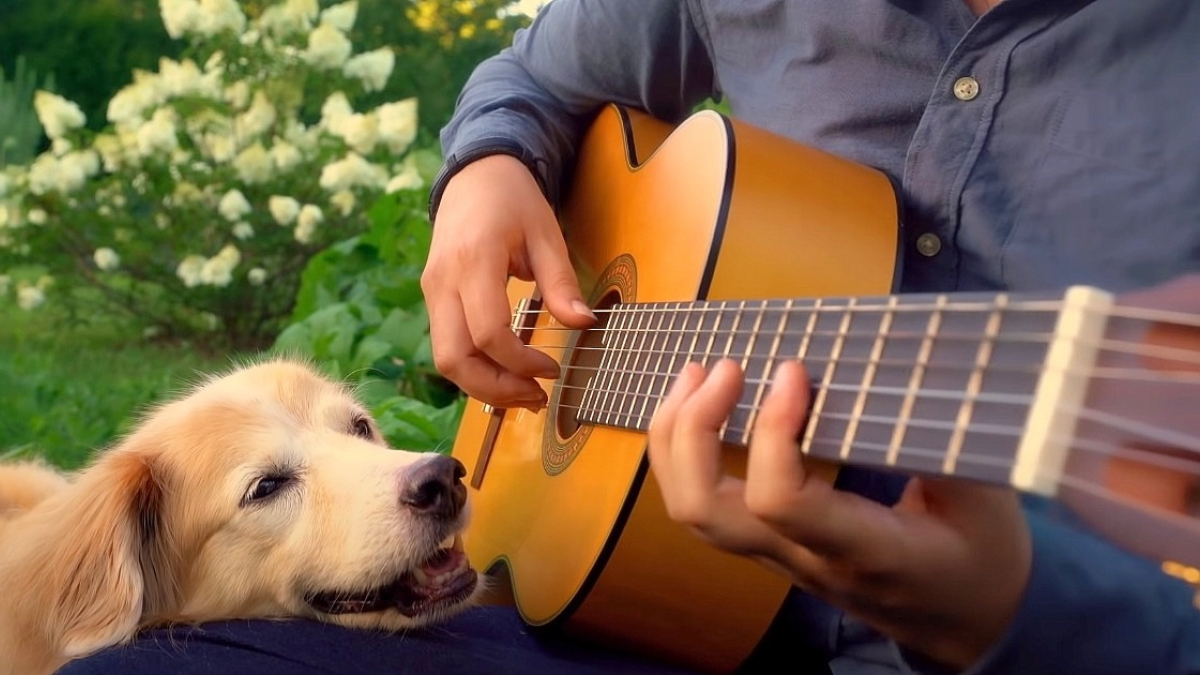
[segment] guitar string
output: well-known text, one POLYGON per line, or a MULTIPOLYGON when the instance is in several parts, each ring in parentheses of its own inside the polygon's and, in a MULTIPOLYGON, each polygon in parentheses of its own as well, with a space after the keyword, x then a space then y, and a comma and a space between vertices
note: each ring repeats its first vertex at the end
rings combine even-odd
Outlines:
MULTIPOLYGON (((994 344, 1024 344, 1049 347, 1057 338, 1053 333, 1027 332, 984 336, 955 332, 924 333, 903 331, 875 332, 856 332, 841 330, 827 330, 768 332, 749 330, 729 330, 718 333, 730 341, 738 337, 750 337, 755 335, 818 338, 825 338, 832 341, 861 338, 866 340, 892 342, 933 340, 942 343, 957 343, 971 345, 986 342, 994 344)), ((1184 365, 1200 365, 1200 350, 1110 339, 1090 340, 1072 336, 1071 341, 1078 345, 1095 348, 1103 352, 1177 362, 1184 365)), ((617 354, 662 355, 678 354, 678 350, 654 349, 655 341, 660 336, 686 336, 706 331, 693 327, 689 329, 629 328, 611 328, 612 333, 621 335, 626 341, 641 340, 641 345, 649 342, 650 348, 630 347, 598 347, 558 345, 528 345, 535 348, 583 351, 605 351, 617 354)), ((532 328, 530 332, 573 332, 576 330, 563 327, 532 328)), ((750 353, 750 358, 770 358, 771 353, 750 353)), ((700 353, 700 357, 714 355, 700 353)), ((600 328, 597 332, 603 333, 606 329, 600 328)), ((904 365, 903 361, 891 365, 904 365)))
MULTIPOLYGON (((942 304, 913 296, 897 295, 897 304, 889 304, 886 299, 882 302, 875 298, 876 304, 857 300, 852 304, 837 304, 847 302, 847 298, 820 298, 819 302, 809 298, 791 301, 790 307, 787 299, 754 300, 668 301, 618 304, 608 308, 592 308, 593 313, 598 316, 623 314, 628 315, 661 313, 691 315, 706 314, 772 312, 806 316, 810 314, 833 314, 900 313, 929 312, 961 314, 985 312, 1007 314, 1019 313, 1056 312, 1072 306, 1061 300, 1015 300, 1009 295, 1007 304, 999 304, 994 300, 959 300, 951 296, 939 296, 949 303, 942 304)), ((1157 323, 1169 323, 1187 327, 1200 327, 1200 314, 1192 312, 1117 305, 1102 309, 1084 308, 1086 312, 1109 318, 1128 319, 1157 323)), ((512 314, 520 318, 550 314, 546 309, 519 309, 512 314)))
MULTIPOLYGON (((1133 434, 1144 440, 1168 445, 1174 450, 1200 456, 1200 437, 1163 428, 1087 407, 1064 409, 1079 418, 1118 432, 1133 434)), ((903 419, 879 415, 853 414, 822 410, 817 418, 837 422, 850 422, 894 428, 898 426, 936 431, 951 431, 957 427, 955 423, 932 418, 910 417, 903 419)), ((653 411, 649 414, 627 412, 623 410, 609 410, 589 407, 585 410, 603 425, 605 420, 620 420, 623 426, 648 427, 653 417, 653 411)), ((1021 426, 972 423, 967 432, 978 435, 1018 438, 1024 435, 1025 428, 1021 426)), ((987 400, 994 403, 1017 405, 1033 402, 1034 397, 1028 396, 1022 401, 1019 395, 1012 395, 1004 399, 996 397, 987 400)), ((733 438, 745 437, 750 427, 731 424, 726 427, 725 433, 733 438)), ((730 415, 759 410, 761 406, 737 402, 730 415)), ((563 404, 560 400, 557 409, 573 412, 584 412, 584 406, 563 404)), ((628 394, 632 398, 656 399, 657 394, 628 394)), ((942 395, 943 400, 959 401, 965 398, 952 395, 942 395)), ((559 388, 578 391, 582 388, 559 384, 559 388)), ((852 387, 844 387, 839 390, 845 392, 857 391, 852 387)), ((1057 441, 1073 441, 1076 437, 1066 437, 1057 441)))
MULTIPOLYGON (((813 355, 796 356, 761 353, 749 353, 746 358, 756 363, 765 361, 800 360, 808 367, 833 363, 840 366, 905 367, 921 366, 927 368, 937 368, 946 372, 987 372, 1005 374, 1036 374, 1054 371, 1043 366, 1033 365, 1025 366, 995 363, 982 368, 966 363, 935 363, 931 361, 917 362, 907 359, 892 359, 884 358, 813 355)), ((1160 370, 1141 367, 1098 366, 1085 373, 1076 369, 1064 373, 1094 379, 1111 379, 1146 380, 1151 382, 1170 381, 1194 381, 1200 384, 1200 372, 1160 370)), ((582 353, 600 352, 621 356, 684 356, 686 362, 706 362, 713 357, 726 358, 724 352, 686 353, 668 349, 649 349, 538 345, 529 345, 535 349, 547 353, 554 350, 582 353)), ((1179 358, 1175 350, 1150 349, 1140 356, 1179 363, 1183 366, 1200 365, 1200 354, 1186 360, 1179 358)), ((630 376, 660 376, 676 374, 655 369, 635 370, 606 367, 602 370, 630 376)), ((602 369, 598 367, 576 364, 563 365, 564 372, 588 372, 602 369)), ((1104 352, 1126 353, 1121 349, 1103 345, 1096 346, 1104 352)))
MULTIPOLYGON (((1200 465, 1194 461, 1135 448, 1122 448, 1118 446, 1109 446, 1095 441, 1075 444, 1071 448, 1106 456, 1110 458, 1133 459, 1143 464, 1171 470, 1189 477, 1200 478, 1200 465)), ((841 457, 840 452, 844 444, 844 438, 815 435, 811 444, 840 451, 831 457, 812 453, 811 447, 806 454, 817 459, 832 459, 848 463, 854 463, 883 468, 899 468, 884 462, 870 462, 867 458, 872 455, 887 455, 889 448, 886 444, 867 442, 853 444, 854 450, 861 450, 858 456, 841 457)), ((1013 460, 974 454, 965 453, 960 455, 957 464, 961 466, 988 467, 1009 470, 1013 468, 1013 460)), ((926 447, 906 447, 902 450, 906 456, 932 460, 939 466, 946 459, 946 452, 926 447)), ((957 471, 948 473, 942 471, 939 475, 956 475, 957 471)))

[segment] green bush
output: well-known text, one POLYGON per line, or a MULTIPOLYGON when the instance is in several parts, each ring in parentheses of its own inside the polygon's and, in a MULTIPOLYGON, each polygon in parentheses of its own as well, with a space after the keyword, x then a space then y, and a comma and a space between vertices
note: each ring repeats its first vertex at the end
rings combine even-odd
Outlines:
POLYGON ((347 35, 356 20, 356 2, 346 2, 320 10, 316 0, 288 0, 268 6, 252 21, 234 0, 162 0, 163 19, 169 34, 187 42, 184 60, 161 59, 157 72, 141 71, 108 102, 108 125, 99 134, 86 129, 83 110, 71 101, 40 91, 34 107, 52 145, 27 168, 0 180, 0 274, 12 269, 38 269, 36 279, 12 272, 11 287, 20 306, 33 309, 52 296, 67 302, 79 297, 78 287, 98 289, 100 300, 158 335, 196 337, 241 350, 268 345, 290 312, 300 273, 311 254, 365 227, 364 206, 386 191, 420 184, 414 166, 403 157, 417 134, 416 102, 410 98, 356 111, 352 101, 382 88, 393 71, 394 55, 388 47, 355 54, 347 35))

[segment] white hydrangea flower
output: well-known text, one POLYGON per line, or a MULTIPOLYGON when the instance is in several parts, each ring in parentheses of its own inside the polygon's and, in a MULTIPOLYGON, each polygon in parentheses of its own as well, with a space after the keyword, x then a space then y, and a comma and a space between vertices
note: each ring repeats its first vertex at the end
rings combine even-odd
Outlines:
POLYGON ((238 135, 244 142, 262 136, 274 125, 277 119, 277 112, 265 93, 261 90, 255 93, 251 107, 237 118, 234 125, 238 135))
POLYGON ((232 229, 232 233, 237 239, 242 240, 248 239, 254 235, 254 229, 250 224, 244 221, 236 223, 232 229))
POLYGON ((93 259, 98 269, 102 271, 113 271, 120 265, 120 257, 112 248, 104 247, 100 247, 94 252, 93 259))
POLYGON ((405 165, 402 171, 392 178, 387 185, 385 189, 386 194, 402 190, 408 190, 419 189, 423 187, 423 181, 415 166, 410 163, 405 165))
POLYGON ((235 267, 240 263, 241 257, 240 251, 230 243, 224 247, 217 255, 204 261, 199 273, 200 282, 219 287, 228 286, 232 281, 232 273, 235 267))
POLYGON ((357 202, 356 198, 350 190, 346 189, 337 192, 330 197, 330 204, 336 208, 338 213, 343 217, 348 216, 353 212, 356 206, 357 202))
POLYGON ((317 0, 289 0, 285 3, 272 5, 263 11, 257 23, 261 30, 280 36, 286 36, 303 33, 309 31, 318 15, 319 9, 317 0))
POLYGON ((348 77, 357 79, 361 81, 366 91, 379 91, 384 88, 393 71, 395 63, 395 54, 391 48, 384 47, 357 55, 348 60, 343 68, 343 73, 348 77))
POLYGON ((164 25, 169 36, 174 39, 178 39, 184 35, 197 29, 201 15, 199 2, 195 0, 159 0, 160 11, 164 25))
POLYGON ((236 110, 245 110, 250 101, 251 90, 248 82, 244 80, 239 80, 225 88, 222 97, 227 102, 236 110))
POLYGON ((206 36, 213 36, 225 31, 232 31, 235 35, 239 35, 246 29, 247 19, 240 6, 236 0, 199 0, 200 10, 200 18, 196 27, 196 31, 206 36))
POLYGON ((375 113, 363 114, 354 113, 350 116, 340 125, 341 137, 355 152, 362 154, 368 154, 375 148, 378 137, 379 119, 375 113))
POLYGON ((307 47, 301 56, 304 60, 318 69, 334 69, 341 68, 350 57, 353 47, 346 35, 330 24, 322 24, 309 34, 307 47))
POLYGON ((201 144, 203 149, 214 162, 221 163, 226 163, 233 159, 237 153, 237 147, 232 139, 229 135, 222 133, 212 133, 204 135, 201 144))
POLYGON ((266 270, 260 267, 250 269, 247 275, 248 280, 251 285, 258 286, 262 285, 265 281, 267 277, 267 273, 266 270))
POLYGON ((228 221, 233 222, 237 221, 252 211, 252 206, 241 191, 235 188, 229 190, 223 195, 218 204, 218 213, 228 221))
POLYGON ((104 170, 108 172, 118 172, 124 164, 125 149, 117 136, 109 133, 100 133, 93 139, 92 148, 99 153, 104 170))
POLYGON ((332 192, 344 190, 359 186, 374 189, 383 189, 388 181, 387 173, 383 168, 370 162, 357 153, 350 152, 343 159, 332 162, 323 167, 319 181, 321 187, 332 192))
POLYGON ((417 102, 416 98, 408 98, 397 102, 385 104, 378 107, 375 112, 379 120, 379 142, 384 143, 394 153, 404 152, 415 139, 418 127, 417 102))
POLYGON ((156 110, 150 120, 138 127, 137 132, 137 146, 139 154, 143 157, 149 157, 160 153, 169 154, 178 148, 177 127, 176 129, 177 115, 173 108, 164 107, 156 110))
POLYGON ((48 218, 47 214, 42 208, 33 208, 28 211, 26 215, 26 219, 30 224, 39 225, 45 224, 48 218))
POLYGON ((38 195, 53 192, 68 195, 77 191, 85 185, 88 178, 99 172, 100 160, 98 154, 93 149, 69 153, 58 159, 49 154, 40 155, 30 166, 28 176, 30 192, 38 195))
POLYGON ((248 184, 259 184, 267 181, 273 176, 274 168, 270 156, 260 143, 256 143, 237 154, 233 161, 234 168, 241 180, 248 184))
POLYGON ((271 215, 279 225, 289 225, 295 220, 300 212, 301 206, 297 200, 289 196, 273 195, 268 199, 268 205, 271 215))
POLYGON ((308 244, 316 230, 317 226, 324 221, 324 214, 318 206, 310 204, 306 204, 301 210, 297 219, 297 224, 293 232, 295 240, 303 244, 308 244))
POLYGON ((277 140, 272 147, 270 151, 270 156, 275 165, 276 169, 284 173, 288 172, 303 161, 303 156, 300 150, 294 145, 286 141, 281 140, 277 140))
POLYGON ((34 96, 34 107, 38 119, 49 138, 57 140, 69 131, 82 127, 86 122, 86 117, 78 105, 60 96, 46 91, 38 90, 34 96))
POLYGON ((354 111, 346 95, 341 90, 331 94, 322 105, 319 126, 332 134, 342 137, 344 133, 344 127, 348 120, 354 115, 354 111))
POLYGON ((43 289, 36 286, 25 284, 18 285, 17 294, 17 302, 19 307, 24 310, 29 311, 35 309, 44 303, 46 298, 43 289))
POLYGON ((127 85, 117 92, 109 102, 107 109, 107 116, 109 121, 116 125, 135 125, 144 120, 144 111, 163 102, 156 80, 152 75, 143 71, 136 71, 133 83, 127 85))
POLYGON ((202 256, 193 254, 185 257, 177 267, 176 274, 183 282, 185 287, 192 288, 202 283, 201 273, 207 260, 202 256))
POLYGON ((330 7, 322 11, 320 15, 320 22, 334 27, 343 32, 349 32, 353 27, 357 16, 358 4, 356 0, 351 0, 330 7))
POLYGON ((179 62, 162 56, 159 61, 159 75, 160 95, 167 98, 194 95, 202 95, 209 96, 213 94, 198 65, 189 58, 179 62))

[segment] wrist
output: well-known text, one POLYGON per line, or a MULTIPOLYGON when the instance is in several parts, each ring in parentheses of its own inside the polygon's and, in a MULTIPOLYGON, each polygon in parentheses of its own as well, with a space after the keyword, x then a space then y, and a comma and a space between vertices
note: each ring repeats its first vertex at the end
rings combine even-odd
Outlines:
POLYGON ((430 193, 428 214, 431 223, 435 222, 438 209, 447 186, 456 177, 469 165, 489 157, 504 156, 513 158, 525 167, 533 177, 542 193, 549 199, 545 178, 539 168, 546 163, 536 159, 529 150, 508 139, 499 138, 479 140, 458 151, 449 155, 434 181, 430 193))

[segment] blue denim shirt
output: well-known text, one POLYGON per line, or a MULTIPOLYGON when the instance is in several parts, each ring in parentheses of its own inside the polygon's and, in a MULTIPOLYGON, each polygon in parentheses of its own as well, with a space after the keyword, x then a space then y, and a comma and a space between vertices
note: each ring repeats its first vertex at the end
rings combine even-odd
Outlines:
MULTIPOLYGON (((554 0, 505 52, 478 67, 441 137, 448 162, 433 195, 462 163, 491 152, 512 152, 528 161, 553 201, 576 144, 598 106, 612 100, 678 121, 705 97, 723 98, 740 119, 885 171, 900 188, 906 225, 901 283, 903 291, 1036 290, 1087 282, 1116 291, 1145 286, 1200 268, 1200 4, 1193 0, 1007 0, 978 19, 957 0, 554 0)), ((1120 552, 1034 504, 1027 512, 1034 541, 1034 571, 1022 606, 1008 636, 970 673, 1122 675, 1200 673, 1200 618, 1187 587, 1162 575, 1153 563, 1120 552)), ((837 675, 883 672, 936 672, 854 620, 810 598, 798 597, 784 616, 829 655, 837 675)), ((843 486, 887 502, 896 490, 893 481, 850 475, 843 486)))

